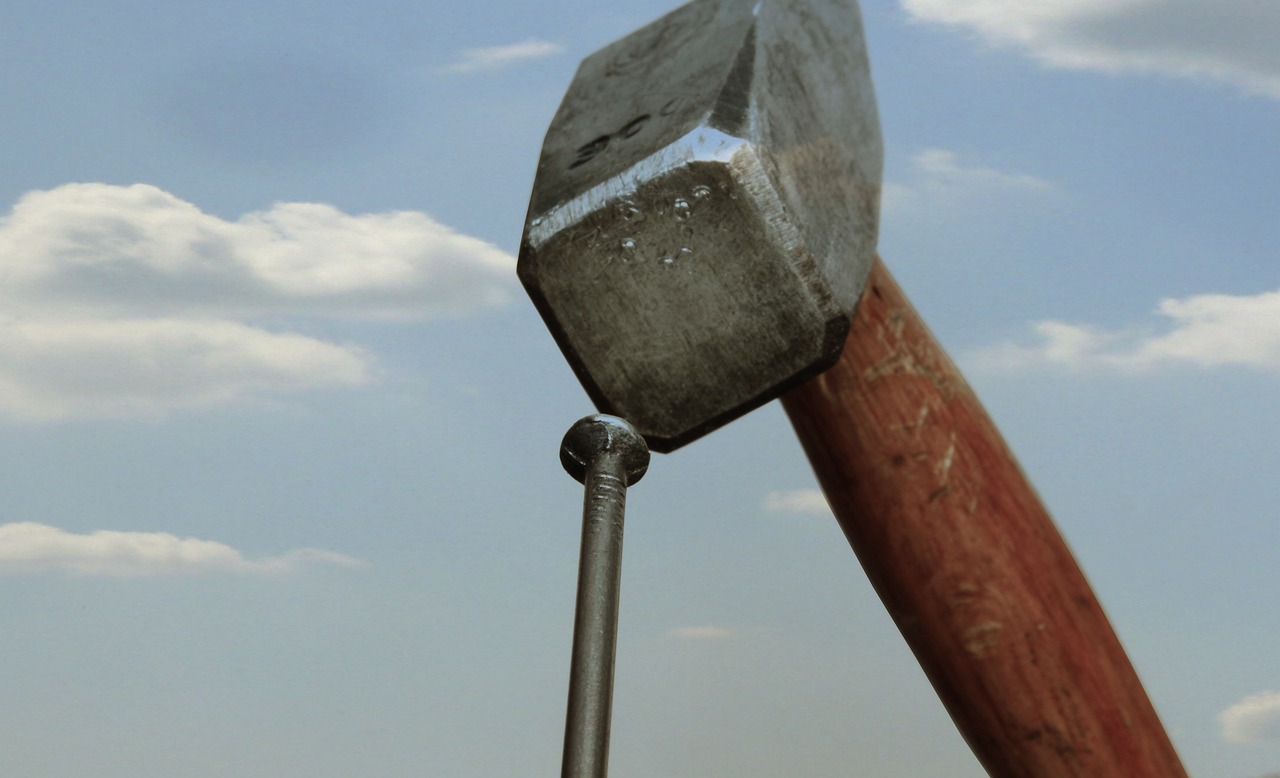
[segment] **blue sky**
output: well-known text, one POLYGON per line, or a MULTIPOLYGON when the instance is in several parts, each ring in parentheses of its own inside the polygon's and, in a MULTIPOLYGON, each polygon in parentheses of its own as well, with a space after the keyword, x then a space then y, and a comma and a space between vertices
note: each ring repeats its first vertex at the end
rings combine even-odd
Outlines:
MULTIPOLYGON (((520 776, 554 774, 559 766, 581 493, 557 463, 558 440, 590 404, 514 280, 514 260, 542 135, 580 58, 676 6, 677 2, 341 2, 109 3, 84 1, 11 7, 0 33, 0 487, 0 749, 8 774, 27 776, 520 776)), ((1079 556, 1193 775, 1258 778, 1280 772, 1280 654, 1277 382, 1280 378, 1280 153, 1280 7, 1248 0, 903 0, 862 4, 887 147, 881 254, 986 403, 1079 556)), ((782 413, 771 405, 672 455, 658 456, 629 501, 612 764, 616 776, 982 776, 869 587, 823 503, 782 413)))

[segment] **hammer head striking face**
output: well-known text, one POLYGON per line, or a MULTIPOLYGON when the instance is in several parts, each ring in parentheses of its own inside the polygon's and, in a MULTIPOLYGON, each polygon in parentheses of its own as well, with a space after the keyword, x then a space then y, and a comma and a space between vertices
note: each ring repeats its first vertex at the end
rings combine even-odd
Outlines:
POLYGON ((600 410, 627 418, 658 451, 670 451, 741 415, 830 366, 837 358, 873 258, 876 239, 882 153, 880 133, 856 0, 695 0, 584 60, 545 138, 520 251, 518 275, 588 393, 600 410))

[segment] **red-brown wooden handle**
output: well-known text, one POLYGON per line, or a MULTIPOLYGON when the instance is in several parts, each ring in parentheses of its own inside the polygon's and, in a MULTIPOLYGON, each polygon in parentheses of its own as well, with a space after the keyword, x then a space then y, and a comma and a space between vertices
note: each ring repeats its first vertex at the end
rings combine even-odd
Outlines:
POLYGON ((985 410, 878 259, 837 366, 785 396, 783 402, 834 512, 870 580, 971 748, 990 775, 999 778, 1175 778, 1186 774, 1140 682, 1081 570, 985 410))

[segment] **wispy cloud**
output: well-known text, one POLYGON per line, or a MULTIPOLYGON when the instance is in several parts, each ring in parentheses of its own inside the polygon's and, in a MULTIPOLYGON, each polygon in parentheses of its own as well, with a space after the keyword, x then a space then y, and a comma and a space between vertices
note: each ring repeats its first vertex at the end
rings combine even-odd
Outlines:
POLYGON ((80 416, 161 415, 176 410, 220 404, 265 393, 364 384, 372 378, 372 356, 361 349, 260 325, 263 319, 311 318, 422 318, 466 313, 505 303, 512 287, 514 260, 496 247, 452 230, 419 211, 350 215, 322 203, 282 203, 228 222, 154 186, 83 183, 27 193, 0 222, 0 414, 26 421, 80 416))
POLYGON ((463 312, 506 301, 515 260, 494 246, 456 232, 423 213, 408 211, 352 216, 326 204, 281 203, 230 221, 202 212, 196 206, 154 186, 83 183, 25 194, 0 223, 0 297, 9 312, 90 310, 104 315, 175 312, 242 316, 286 314, 418 317, 463 312))
POLYGON ((372 358, 357 347, 336 345, 296 334, 271 332, 231 321, 160 319, 54 321, 0 318, 0 410, 23 421, 46 421, 74 416, 108 418, 156 418, 175 411, 208 408, 248 398, 291 391, 361 385, 371 381, 372 358))
POLYGON ((1230 743, 1245 745, 1265 740, 1280 740, 1280 692, 1267 691, 1246 698, 1236 703, 1220 713, 1218 717, 1223 738, 1230 743))
POLYGON ((882 193, 884 211, 891 213, 913 210, 935 210, 939 208, 974 204, 993 197, 1014 194, 1047 193, 1053 190, 1052 184, 1033 175, 1006 172, 976 164, 962 162, 956 152, 938 148, 928 148, 913 156, 907 181, 886 182, 882 193))
POLYGON ((778 513, 795 513, 819 515, 830 515, 830 508, 821 490, 775 491, 767 494, 764 501, 765 510, 778 513))
POLYGON ((702 641, 727 639, 733 635, 732 631, 722 627, 707 625, 680 628, 670 631, 667 636, 677 639, 686 640, 698 640, 702 641))
POLYGON ((972 31, 988 44, 1014 46, 1048 66, 1106 72, 1135 72, 1222 82, 1247 92, 1280 98, 1280 50, 1273 43, 1280 30, 1280 4, 1253 0, 1065 0, 902 0, 903 7, 916 20, 948 24, 972 31))
POLYGON ((1147 371, 1167 366, 1186 365, 1204 368, 1231 366, 1266 371, 1280 371, 1280 290, 1252 296, 1210 294, 1165 300, 1157 307, 1162 325, 1111 331, 1085 325, 1046 321, 1034 325, 1035 341, 1029 344, 1004 344, 973 353, 970 363, 985 369, 1018 370, 1051 367, 1078 371, 1091 370, 1147 371))
POLYGON ((510 45, 467 49, 462 54, 462 58, 457 62, 437 69, 438 73, 457 74, 496 70, 521 61, 542 58, 562 53, 564 49, 561 45, 535 39, 531 39, 510 45))
POLYGON ((82 576, 135 577, 168 574, 285 574, 316 565, 356 568, 365 566, 363 561, 339 553, 311 548, 296 549, 280 556, 250 559, 234 548, 218 542, 194 538, 182 538, 166 533, 99 531, 86 534, 75 534, 55 527, 29 522, 0 524, 0 573, 14 574, 56 572, 82 576))

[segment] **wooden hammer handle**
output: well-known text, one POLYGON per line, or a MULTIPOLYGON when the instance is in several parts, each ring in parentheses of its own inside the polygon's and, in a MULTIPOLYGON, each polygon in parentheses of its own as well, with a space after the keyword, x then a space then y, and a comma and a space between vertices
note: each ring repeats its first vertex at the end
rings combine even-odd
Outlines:
POLYGON ((983 407, 880 262, 876 260, 840 361, 828 372, 787 394, 782 400, 841 527, 888 610, 971 748, 990 775, 999 778, 1175 778, 1186 774, 1140 682, 1081 570, 983 407))

